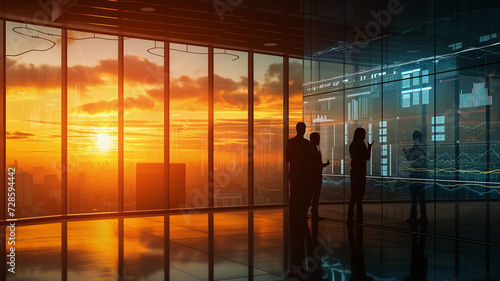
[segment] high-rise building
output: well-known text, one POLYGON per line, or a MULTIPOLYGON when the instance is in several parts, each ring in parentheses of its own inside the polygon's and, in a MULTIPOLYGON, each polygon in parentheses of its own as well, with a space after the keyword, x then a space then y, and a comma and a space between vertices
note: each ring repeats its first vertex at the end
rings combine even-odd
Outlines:
MULTIPOLYGON (((67 197, 67 204, 68 208, 67 212, 71 214, 83 212, 82 211, 80 196, 80 191, 78 190, 70 189, 72 190, 68 190, 67 197)), ((53 202, 61 202, 61 190, 59 189, 50 189, 49 193, 50 195, 48 202, 52 203, 53 202)), ((59 212, 60 208, 56 208, 61 205, 60 204, 54 207, 53 209, 57 212, 59 212)))
POLYGON ((28 207, 33 205, 33 175, 26 172, 20 172, 16 174, 16 178, 15 182, 16 190, 16 207, 28 207))
POLYGON ((33 167, 33 184, 43 184, 44 180, 45 168, 43 167, 33 167))
POLYGON ((44 179, 43 183, 42 188, 41 190, 37 190, 36 193, 39 201, 45 203, 45 202, 49 197, 50 199, 50 190, 60 190, 60 181, 57 175, 44 175, 44 179))
MULTIPOLYGON (((165 207, 164 202, 164 163, 137 163, 136 168, 136 202, 137 210, 156 209, 162 209, 165 207)), ((169 198, 169 208, 179 208, 185 206, 186 182, 186 164, 180 163, 170 163, 169 198)))

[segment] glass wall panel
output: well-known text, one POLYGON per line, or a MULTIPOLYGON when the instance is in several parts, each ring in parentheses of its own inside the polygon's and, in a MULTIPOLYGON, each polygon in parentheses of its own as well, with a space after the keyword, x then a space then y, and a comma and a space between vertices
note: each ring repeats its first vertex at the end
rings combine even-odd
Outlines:
POLYGON ((455 205, 454 211, 458 216, 455 220, 455 231, 462 237, 485 240, 488 234, 483 230, 487 227, 490 211, 490 201, 496 203, 499 197, 498 189, 498 172, 500 160, 497 153, 499 149, 498 138, 499 129, 497 125, 498 105, 499 101, 498 96, 494 94, 498 89, 498 79, 495 73, 499 65, 496 64, 474 68, 466 69, 440 74, 437 78, 439 82, 437 86, 441 93, 449 93, 449 97, 456 109, 445 126, 454 132, 453 154, 450 153, 449 166, 439 169, 440 179, 453 181, 446 186, 442 186, 460 203, 455 205))
MULTIPOLYGON (((350 199, 351 193, 353 189, 351 173, 351 164, 352 162, 350 145, 352 144, 354 133, 357 128, 363 128, 365 131, 365 138, 364 143, 366 148, 373 141, 373 145, 370 158, 367 162, 366 173, 366 184, 364 197, 364 201, 378 201, 382 200, 384 189, 384 177, 388 176, 391 165, 390 148, 387 144, 387 140, 380 136, 385 136, 386 120, 381 117, 381 89, 380 85, 376 84, 375 85, 345 90, 344 107, 344 124, 343 128, 345 131, 343 144, 345 149, 344 174, 350 176, 346 181, 346 202, 350 199)), ((379 223, 381 216, 381 206, 372 204, 364 204, 364 210, 363 221, 366 223, 379 223)), ((356 153, 355 148, 351 152, 356 153)))
MULTIPOLYGON (((402 227, 402 222, 411 217, 419 218, 427 213, 428 218, 434 216, 434 163, 436 133, 440 139, 443 131, 440 124, 437 130, 433 123, 435 119, 434 109, 435 101, 434 76, 427 76, 414 78, 413 76, 397 81, 383 83, 383 119, 379 124, 377 140, 386 152, 381 151, 385 155, 381 159, 380 165, 382 168, 381 175, 386 177, 381 185, 384 189, 384 210, 383 224, 389 226, 402 227), (411 198, 425 200, 425 209, 421 212, 421 205, 416 205, 416 214, 411 214, 411 198)), ((432 232, 433 223, 427 231, 432 232)))
POLYGON ((208 54, 208 48, 188 45, 176 44, 171 43, 170 48, 170 162, 171 166, 170 173, 179 175, 178 180, 170 184, 170 194, 185 194, 185 202, 171 208, 182 207, 207 207, 209 202, 208 191, 208 54))
POLYGON ((500 2, 496 1, 476 1, 460 0, 458 1, 436 1, 436 19, 435 23, 436 37, 436 53, 438 61, 436 64, 436 71, 439 72, 447 71, 496 62, 500 60, 499 52, 500 48, 499 38, 500 22, 496 19, 500 11, 500 2))
POLYGON ((323 169, 323 182, 321 192, 320 201, 335 201, 340 202, 344 200, 345 170, 345 147, 346 139, 344 136, 345 131, 344 120, 344 91, 337 91, 318 96, 304 97, 304 118, 309 136, 311 132, 318 132, 320 135, 320 147, 324 163, 328 160, 332 163, 329 166, 323 169))
MULTIPOLYGON (((304 90, 304 119, 310 126, 312 131, 318 130, 322 134, 321 149, 333 149, 334 166, 326 169, 331 175, 324 175, 322 198, 340 198, 347 204, 350 188, 342 189, 331 197, 329 186, 341 186, 342 177, 336 179, 337 141, 343 142, 338 161, 340 174, 345 175, 349 173, 348 145, 352 137, 349 133, 357 126, 372 126, 372 137, 375 141, 369 166, 365 202, 377 203, 365 205, 365 214, 380 218, 371 222, 387 226, 408 229, 404 221, 411 216, 412 198, 423 198, 429 221, 425 231, 447 236, 486 241, 499 241, 492 224, 498 216, 498 154, 497 143, 500 119, 497 106, 499 84, 497 80, 498 42, 499 23, 494 20, 500 5, 490 1, 403 1, 381 0, 360 6, 361 1, 351 1, 340 6, 343 14, 344 45, 350 48, 329 48, 330 52, 319 52, 314 60, 314 49, 324 49, 325 42, 314 29, 338 21, 331 14, 339 8, 329 6, 326 1, 305 1, 305 7, 321 7, 325 9, 311 9, 305 37, 311 40, 305 44, 306 65, 304 90), (366 91, 373 95, 368 104, 372 111, 369 119, 362 120, 362 94, 366 91), (335 127, 338 123, 346 133, 340 140, 335 127), (344 55, 345 63, 327 57, 344 55), (414 154, 416 148, 422 148, 423 152, 414 154), (419 145, 414 147, 414 133, 419 145), (319 60, 319 68, 314 63, 319 60)), ((416 219, 421 215, 417 199, 416 219)), ((338 218, 342 214, 331 212, 338 218)))
POLYGON ((283 202, 283 94, 283 58, 269 55, 255 54, 254 63, 254 176, 255 204, 262 204, 279 203, 283 202))
MULTIPOLYGON (((164 70, 163 43, 136 39, 126 39, 124 43, 124 202, 124 210, 164 209, 164 204, 164 121, 164 70)), ((173 192, 171 198, 171 205, 175 207, 184 202, 183 197, 176 198, 177 193, 173 192)), ((170 178, 176 178, 177 174, 172 174, 170 178)))
POLYGON ((247 53, 221 49, 214 49, 214 206, 225 206, 248 205, 248 57, 247 53))
POLYGON ((110 212, 118 210, 118 64, 118 37, 74 31, 68 31, 68 159, 68 213, 110 212))
POLYGON ((7 167, 15 167, 16 207, 16 217, 32 217, 61 214, 61 77, 61 45, 60 40, 61 30, 38 26, 28 26, 18 23, 6 22, 6 52, 8 56, 6 60, 6 155, 2 155, 5 159, 7 167), (37 35, 41 38, 31 38, 37 35))
POLYGON ((304 51, 304 68, 303 73, 304 87, 303 91, 305 95, 317 93, 325 93, 342 89, 344 84, 330 81, 337 79, 342 79, 344 72, 345 50, 348 46, 345 41, 345 35, 343 23, 344 17, 344 6, 334 2, 328 1, 306 1, 304 8, 306 12, 305 28, 310 28, 310 32, 305 32, 304 51), (320 20, 310 20, 308 13, 314 14, 314 18, 320 20), (323 81, 319 85, 317 81, 323 81))
POLYGON ((344 26, 345 42, 342 49, 344 56, 344 64, 343 83, 345 88, 361 86, 376 83, 381 81, 382 50, 383 26, 379 21, 375 20, 373 14, 382 8, 382 0, 367 1, 361 0, 347 1, 344 5, 344 16, 346 24, 344 26))
POLYGON ((413 77, 423 76, 434 73, 435 69, 434 28, 434 1, 427 0, 423 1, 404 1, 383 0, 383 6, 372 13, 373 19, 383 26, 384 33, 383 42, 384 47, 383 51, 384 55, 382 76, 384 81, 392 81, 402 79, 409 79, 413 77))
POLYGON ((297 123, 303 121, 303 98, 302 85, 303 69, 302 60, 290 58, 289 61, 289 97, 288 101, 289 107, 289 138, 296 136, 296 131, 295 127, 297 123))

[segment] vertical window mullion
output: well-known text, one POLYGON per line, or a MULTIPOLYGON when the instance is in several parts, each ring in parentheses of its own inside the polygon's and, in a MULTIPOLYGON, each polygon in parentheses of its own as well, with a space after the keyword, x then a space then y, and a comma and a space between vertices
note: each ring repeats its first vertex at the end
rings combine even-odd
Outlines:
POLYGON ((254 203, 254 53, 249 51, 248 56, 248 205, 253 207, 254 203))
MULTIPOLYGON (((3 183, 7 183, 6 174, 7 169, 6 164, 6 85, 5 81, 6 75, 6 59, 5 55, 6 45, 6 25, 5 21, 0 21, 0 63, 1 61, 0 70, 0 85, 1 89, 0 102, 0 121, 1 131, 0 146, 1 162, 0 167, 1 171, 0 180, 3 183)), ((1 264, 0 278, 6 279, 7 270, 6 257, 6 236, 1 234, 0 244, 0 252, 2 256, 0 259, 1 264)), ((0 220, 6 220, 6 188, 7 184, 2 184, 0 188, 0 199, 1 201, 0 220)), ((7 229, 3 225, 0 229, 4 234, 7 229)))
POLYGON ((68 152, 67 147, 67 107, 68 103, 67 96, 67 84, 68 78, 67 73, 68 65, 67 46, 68 48, 67 39, 67 29, 61 29, 62 35, 61 42, 62 40, 61 53, 61 137, 62 135, 61 144, 61 215, 63 216, 67 215, 68 210, 67 189, 68 191, 67 180, 68 175, 67 172, 67 156, 68 152))
POLYGON ((170 209, 169 199, 169 195, 170 163, 170 117, 170 77, 170 47, 169 42, 164 42, 164 209, 170 209))
POLYGON ((208 108, 208 145, 208 184, 209 208, 214 208, 214 144, 214 51, 213 47, 209 47, 208 50, 208 108))
MULTIPOLYGON (((169 42, 164 42, 164 69, 163 67, 164 75, 164 208, 168 210, 170 206, 169 201, 169 183, 170 175, 169 177, 170 167, 170 121, 170 86, 170 47, 169 42)), ((165 214, 164 219, 164 280, 166 281, 170 280, 170 233, 169 229, 170 223, 169 216, 165 214)))
POLYGON ((283 185, 282 183, 283 189, 283 202, 284 204, 288 203, 288 164, 286 160, 286 154, 285 152, 289 134, 289 57, 283 57, 283 101, 283 185))
MULTIPOLYGON (((1 130, 2 134, 0 142, 0 153, 2 156, 0 167, 2 172, 0 176, 0 180, 2 183, 6 183, 7 180, 5 171, 7 171, 6 162, 6 21, 0 21, 1 26, 0 27, 0 58, 1 62, 0 71, 0 85, 1 89, 0 106, 0 122, 1 130)), ((1 184, 0 199, 2 203, 1 206, 7 206, 6 201, 6 184, 1 184)), ((0 220, 6 220, 6 208, 2 207, 0 211, 0 220)), ((5 263, 1 266, 5 267, 5 263)), ((5 247, 5 242, 2 246, 5 247)))
POLYGON ((123 213, 124 207, 124 45, 123 36, 119 36, 118 45, 118 211, 123 213))

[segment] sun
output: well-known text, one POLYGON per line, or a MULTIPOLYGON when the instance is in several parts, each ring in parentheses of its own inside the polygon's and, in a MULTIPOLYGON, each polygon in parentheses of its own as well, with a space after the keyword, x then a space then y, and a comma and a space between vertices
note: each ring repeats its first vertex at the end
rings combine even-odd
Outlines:
POLYGON ((97 145, 101 150, 105 150, 109 149, 109 148, 111 144, 111 138, 106 134, 102 133, 97 135, 97 145))

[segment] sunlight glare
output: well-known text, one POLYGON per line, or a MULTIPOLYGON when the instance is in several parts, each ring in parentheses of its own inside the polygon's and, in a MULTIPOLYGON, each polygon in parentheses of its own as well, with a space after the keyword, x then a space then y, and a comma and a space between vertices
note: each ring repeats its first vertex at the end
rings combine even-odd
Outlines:
POLYGON ((106 134, 102 133, 97 135, 97 143, 98 147, 102 150, 106 150, 110 147, 111 143, 111 138, 106 134))

